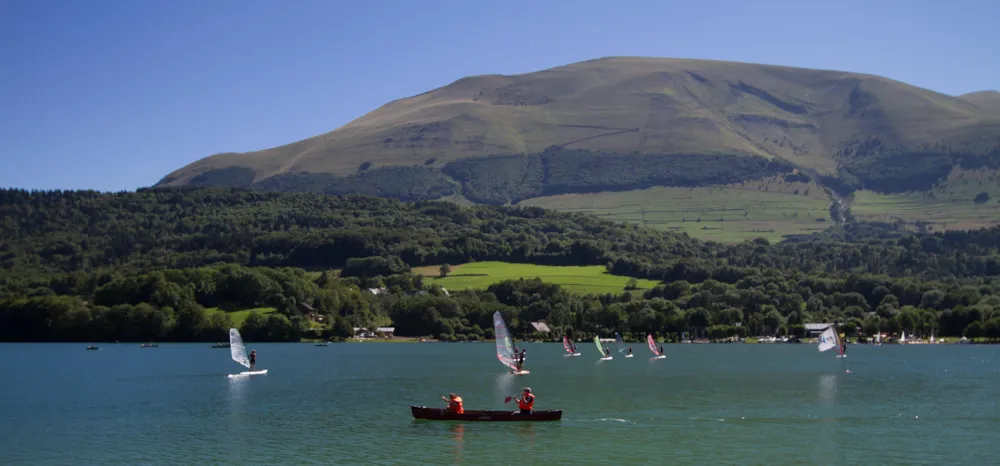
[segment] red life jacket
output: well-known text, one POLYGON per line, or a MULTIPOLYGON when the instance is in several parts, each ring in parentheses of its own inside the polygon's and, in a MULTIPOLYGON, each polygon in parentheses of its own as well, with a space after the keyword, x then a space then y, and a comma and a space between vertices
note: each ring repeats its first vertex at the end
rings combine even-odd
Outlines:
POLYGON ((526 394, 523 399, 519 400, 518 405, 521 410, 532 410, 535 398, 532 394, 526 394))
POLYGON ((455 397, 450 401, 449 406, 449 410, 450 410, 458 414, 463 414, 464 412, 463 401, 461 397, 455 397))

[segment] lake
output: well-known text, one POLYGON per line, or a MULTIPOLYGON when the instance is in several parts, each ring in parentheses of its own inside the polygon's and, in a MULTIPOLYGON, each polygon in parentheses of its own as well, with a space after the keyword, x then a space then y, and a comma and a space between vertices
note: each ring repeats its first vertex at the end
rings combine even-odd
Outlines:
POLYGON ((711 464, 715 463, 762 464, 995 464, 1000 455, 1000 354, 1000 346, 950 345, 850 346, 846 361, 816 350, 815 345, 666 345, 667 359, 650 361, 644 344, 633 344, 636 358, 599 362, 593 344, 579 344, 583 356, 564 358, 560 344, 526 343, 528 376, 504 376, 492 343, 434 344, 259 344, 247 343, 259 352, 258 367, 270 370, 267 375, 238 379, 226 377, 243 369, 230 360, 228 349, 211 349, 208 344, 164 344, 157 348, 140 348, 138 344, 101 344, 101 351, 85 351, 86 344, 0 344, 0 357, 7 363, 0 388, 0 464, 542 464, 711 464), (525 384, 537 394, 536 409, 564 409, 563 421, 547 423, 448 423, 412 420, 409 405, 444 406, 440 397, 454 391, 464 398, 466 409, 515 409, 513 402, 504 406, 503 397, 518 393, 525 384))

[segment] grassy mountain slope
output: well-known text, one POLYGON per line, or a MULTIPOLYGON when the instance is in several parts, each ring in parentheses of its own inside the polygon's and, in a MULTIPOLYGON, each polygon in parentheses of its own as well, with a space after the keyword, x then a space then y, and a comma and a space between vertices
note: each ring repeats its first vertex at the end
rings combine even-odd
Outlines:
POLYGON ((707 154, 777 156, 824 174, 836 172, 836 152, 876 139, 885 147, 915 147, 937 143, 993 146, 966 139, 988 130, 995 145, 999 127, 980 107, 963 100, 879 77, 850 73, 703 60, 636 58, 604 58, 521 75, 468 77, 424 94, 394 101, 332 132, 273 149, 243 154, 220 154, 198 161, 167 176, 162 185, 187 184, 200 173, 234 166, 252 169, 255 182, 280 173, 307 172, 351 176, 367 161, 373 166, 420 165, 436 166, 462 158, 501 154, 534 154, 553 146, 621 154, 707 154))
POLYGON ((986 91, 980 91, 961 95, 960 98, 975 105, 986 112, 990 112, 996 116, 1000 116, 1000 92, 991 90, 986 91))
POLYGON ((955 170, 1000 167, 1000 110, 994 104, 1000 94, 985 92, 953 97, 881 77, 853 73, 704 60, 617 57, 593 60, 520 75, 471 76, 426 93, 394 101, 334 131, 287 145, 257 152, 219 154, 197 161, 164 177, 157 186, 203 185, 249 187, 268 190, 371 194, 408 200, 462 198, 481 203, 503 204, 566 194, 612 193, 663 187, 699 188, 737 185, 799 171, 810 174, 816 184, 848 194, 859 189, 888 194, 933 190, 955 170))

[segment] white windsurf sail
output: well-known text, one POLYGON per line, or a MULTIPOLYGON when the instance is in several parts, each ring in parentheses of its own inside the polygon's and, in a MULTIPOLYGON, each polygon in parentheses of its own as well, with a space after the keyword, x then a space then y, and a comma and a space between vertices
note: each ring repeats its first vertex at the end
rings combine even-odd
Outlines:
POLYGON ((250 362, 243 342, 240 334, 236 328, 230 328, 230 342, 231 356, 234 361, 248 368, 250 367, 250 362))
POLYGON ((655 343, 655 341, 651 334, 650 333, 647 337, 647 343, 649 348, 651 352, 657 356, 661 356, 662 354, 657 347, 655 343))
POLYGON ((512 342, 510 338, 508 330, 502 317, 498 310, 493 316, 497 356, 500 362, 513 370, 517 370, 517 363, 512 342))
POLYGON ((824 330, 819 337, 818 351, 823 352, 835 348, 840 352, 840 346, 839 338, 833 326, 831 326, 824 330))
POLYGON ((906 337, 905 330, 903 330, 901 336, 899 340, 899 343, 905 343, 906 341, 906 337))
POLYGON ((596 343, 597 348, 600 353, 602 358, 606 356, 606 354, 598 336, 595 336, 594 339, 595 345, 596 343))

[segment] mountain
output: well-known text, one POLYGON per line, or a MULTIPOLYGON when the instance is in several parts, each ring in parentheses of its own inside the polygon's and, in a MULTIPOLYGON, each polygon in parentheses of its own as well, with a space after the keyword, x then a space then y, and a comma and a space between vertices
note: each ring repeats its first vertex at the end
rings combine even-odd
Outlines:
POLYGON ((1000 112, 993 110, 994 94, 953 97, 874 75, 719 61, 655 58, 619 57, 593 60, 520 75, 471 76, 423 94, 393 101, 334 131, 290 144, 257 152, 215 154, 165 176, 156 186, 238 186, 270 190, 373 194, 410 200, 460 196, 474 202, 500 204, 559 194, 610 192, 665 186, 701 187, 739 184, 795 172, 844 194, 861 189, 885 193, 928 190, 948 177, 954 167, 995 166, 1000 158, 1000 112))
POLYGON ((1000 115, 1000 92, 992 90, 987 90, 960 95, 960 98, 977 106, 987 112, 991 112, 995 115, 1000 115))

